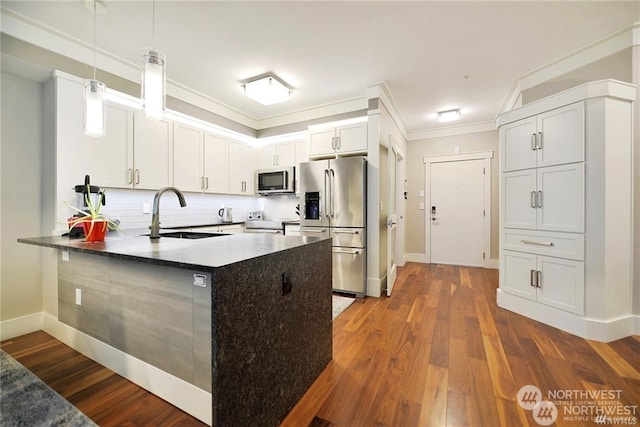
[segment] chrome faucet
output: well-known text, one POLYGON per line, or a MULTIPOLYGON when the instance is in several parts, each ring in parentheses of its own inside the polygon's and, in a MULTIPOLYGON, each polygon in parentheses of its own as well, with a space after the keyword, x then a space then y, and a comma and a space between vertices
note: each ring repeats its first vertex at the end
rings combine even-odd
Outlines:
POLYGON ((151 226, 149 226, 150 230, 150 238, 152 239, 160 237, 159 230, 160 232, 159 207, 159 203, 161 195, 167 191, 172 191, 177 195, 181 207, 185 207, 187 205, 184 197, 180 190, 174 187, 165 187, 159 190, 158 190, 154 197, 151 226))

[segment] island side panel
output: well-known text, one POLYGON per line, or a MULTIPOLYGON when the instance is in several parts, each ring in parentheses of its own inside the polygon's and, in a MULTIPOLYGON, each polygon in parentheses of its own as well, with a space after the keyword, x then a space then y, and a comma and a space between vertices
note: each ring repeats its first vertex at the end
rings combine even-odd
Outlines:
POLYGON ((332 263, 331 240, 327 239, 295 248, 275 253, 217 269, 215 273, 212 293, 213 387, 213 418, 215 426, 271 426, 278 425, 321 372, 332 358, 332 333, 331 316, 332 294, 332 263), (283 274, 290 280, 291 292, 283 296, 283 274))

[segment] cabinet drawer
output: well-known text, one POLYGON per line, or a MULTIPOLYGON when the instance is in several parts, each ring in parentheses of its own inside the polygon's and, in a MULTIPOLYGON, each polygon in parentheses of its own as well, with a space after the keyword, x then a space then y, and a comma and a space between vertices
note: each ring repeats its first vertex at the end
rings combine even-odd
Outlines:
POLYGON ((505 229, 503 232, 503 248, 509 250, 552 256, 576 260, 584 260, 584 234, 578 234, 535 231, 511 230, 505 229))

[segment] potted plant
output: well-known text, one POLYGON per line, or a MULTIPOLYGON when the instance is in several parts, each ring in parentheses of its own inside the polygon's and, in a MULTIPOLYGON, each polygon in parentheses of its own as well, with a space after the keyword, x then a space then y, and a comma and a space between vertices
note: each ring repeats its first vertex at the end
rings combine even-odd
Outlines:
POLYGON ((104 241, 108 229, 117 229, 119 225, 100 214, 100 210, 104 203, 104 192, 100 191, 96 202, 92 201, 89 183, 86 185, 86 192, 84 192, 85 209, 76 208, 65 201, 66 205, 78 213, 77 215, 69 219, 68 224, 70 230, 74 227, 80 225, 83 227, 86 242, 99 242, 104 241))

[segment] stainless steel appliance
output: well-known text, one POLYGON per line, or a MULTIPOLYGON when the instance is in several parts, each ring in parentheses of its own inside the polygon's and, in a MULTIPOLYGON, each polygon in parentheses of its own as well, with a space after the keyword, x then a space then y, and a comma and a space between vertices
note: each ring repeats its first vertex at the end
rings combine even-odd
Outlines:
POLYGON ((228 208, 227 207, 219 209, 218 214, 221 218, 221 222, 226 223, 231 223, 233 222, 232 213, 232 208, 228 208))
POLYGON ((275 194, 294 193, 295 191, 295 167, 293 166, 274 169, 265 169, 257 170, 255 174, 255 188, 257 193, 263 195, 275 194))
POLYGON ((245 233, 257 233, 280 234, 284 234, 283 220, 276 219, 270 220, 264 220, 258 219, 249 220, 245 222, 245 233))
POLYGON ((366 295, 366 201, 367 163, 365 157, 348 157, 335 159, 308 162, 300 164, 300 214, 301 236, 331 236, 333 240, 333 290, 342 292, 353 293, 360 298, 366 295))

